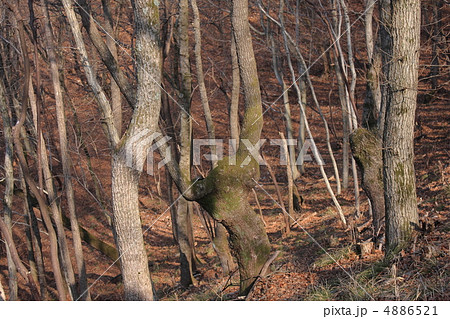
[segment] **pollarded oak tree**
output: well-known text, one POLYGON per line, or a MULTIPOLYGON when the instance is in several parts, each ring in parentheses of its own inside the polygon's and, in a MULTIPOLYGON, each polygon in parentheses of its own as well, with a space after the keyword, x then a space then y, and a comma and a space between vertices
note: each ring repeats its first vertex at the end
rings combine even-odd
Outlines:
MULTIPOLYGON (((179 168, 172 162, 167 166, 177 186, 187 199, 196 201, 217 221, 224 225, 230 236, 230 243, 238 263, 240 274, 240 294, 246 294, 258 276, 269 257, 270 251, 270 244, 263 223, 248 201, 248 196, 259 177, 259 164, 251 155, 245 143, 241 142, 234 158, 226 157, 217 163, 216 167, 211 171, 205 179, 189 180, 182 175, 179 168)), ((232 14, 232 26, 238 60, 240 76, 244 91, 245 111, 240 136, 241 141, 248 140, 253 146, 259 141, 263 124, 261 95, 248 18, 248 0, 234 0, 232 14)), ((164 147, 160 151, 165 152, 164 147)))
POLYGON ((365 10, 365 32, 368 61, 368 68, 366 74, 366 87, 365 98, 363 106, 363 112, 362 127, 356 129, 350 136, 350 143, 353 156, 361 171, 362 177, 362 186, 370 202, 371 206, 372 220, 374 232, 374 242, 382 238, 384 234, 383 230, 385 210, 384 197, 383 169, 382 150, 382 140, 384 125, 384 111, 381 111, 381 95, 379 79, 381 70, 381 59, 379 47, 380 39, 374 42, 373 25, 373 13, 375 8, 376 0, 367 0, 365 10))

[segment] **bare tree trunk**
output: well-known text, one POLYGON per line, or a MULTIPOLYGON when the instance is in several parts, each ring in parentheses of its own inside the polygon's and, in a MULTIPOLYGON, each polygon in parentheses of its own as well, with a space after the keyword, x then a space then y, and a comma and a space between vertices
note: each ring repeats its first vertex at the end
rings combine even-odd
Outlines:
MULTIPOLYGON (((193 22, 195 38, 195 52, 197 76, 201 100, 203 106, 209 139, 215 140, 215 127, 212 118, 205 85, 201 52, 201 37, 200 16, 196 0, 191 0, 191 4, 193 11, 193 22)), ((239 133, 238 112, 240 84, 239 75, 239 67, 237 62, 237 58, 234 38, 232 36, 231 41, 232 52, 233 84, 230 111, 230 116, 231 138, 236 141, 236 148, 238 147, 239 139, 239 133)), ((215 250, 219 257, 221 264, 224 276, 228 275, 236 267, 233 261, 228 243, 228 234, 224 226, 219 223, 215 223, 215 229, 212 240, 215 250)), ((215 156, 212 161, 212 168, 217 167, 217 160, 216 147, 214 144, 211 148, 211 153, 215 156)))
MULTIPOLYGON (((213 218, 222 223, 227 229, 230 235, 231 246, 236 256, 240 272, 240 294, 246 294, 258 276, 269 256, 270 250, 270 244, 262 222, 258 215, 254 212, 247 199, 252 186, 259 177, 259 164, 252 158, 246 167, 242 165, 250 152, 242 141, 236 155, 236 165, 230 165, 228 158, 223 159, 218 165, 199 186, 203 189, 202 185, 211 187, 214 191, 208 193, 198 200, 213 218)), ((248 19, 248 0, 234 0, 233 4, 232 17, 232 27, 235 39, 240 75, 244 87, 245 107, 244 120, 240 136, 240 141, 247 140, 254 145, 258 142, 262 128, 262 113, 261 96, 257 71, 248 19)))
MULTIPOLYGON (((305 75, 306 71, 304 64, 300 64, 299 68, 299 72, 301 76, 299 80, 299 88, 301 96, 300 98, 301 102, 300 107, 304 109, 300 111, 299 129, 298 140, 298 149, 300 153, 303 148, 306 140, 305 118, 303 114, 306 114, 307 96, 307 91, 305 75)), ((298 170, 300 174, 305 174, 305 167, 303 163, 298 165, 298 170)))
MULTIPOLYGON (((355 93, 357 76, 353 57, 353 50, 351 32, 350 33, 351 27, 350 20, 347 6, 344 0, 340 0, 341 7, 344 14, 344 19, 346 28, 348 61, 349 66, 351 75, 351 82, 348 88, 347 84, 347 108, 349 127, 349 133, 346 139, 350 140, 350 133, 356 129, 358 125, 357 119, 356 112, 352 105, 353 101, 355 101, 355 93)), ((351 163, 353 178, 355 202, 355 206, 356 214, 359 215, 360 211, 360 198, 359 183, 355 159, 352 156, 351 163)))
MULTIPOLYGON (((197 75, 197 82, 199 87, 200 95, 201 100, 205 116, 205 118, 208 134, 208 139, 215 140, 215 127, 213 122, 210 108, 209 104, 205 85, 203 67, 201 51, 202 46, 201 43, 201 38, 200 17, 198 9, 196 0, 191 0, 191 4, 193 11, 193 21, 195 40, 195 48, 194 46, 197 75)), ((211 145, 211 153, 216 155, 216 147, 211 145)), ((217 165, 217 161, 215 157, 212 162, 213 169, 217 165)))
POLYGON ((144 146, 140 152, 137 145, 143 142, 135 139, 147 131, 149 134, 156 132, 159 115, 161 99, 160 81, 161 69, 161 53, 159 39, 160 26, 159 21, 158 3, 141 0, 132 1, 135 18, 137 79, 138 83, 136 107, 129 126, 118 149, 113 152, 112 172, 113 180, 112 188, 113 194, 113 207, 114 217, 113 222, 115 233, 116 244, 121 257, 121 263, 126 300, 150 300, 154 299, 141 227, 138 200, 139 169, 127 167, 126 157, 131 155, 136 162, 143 162, 147 154, 147 150, 150 145, 139 145, 144 146), (135 151, 131 154, 127 154, 130 149, 135 151))
MULTIPOLYGON (((9 232, 12 232, 12 204, 14 188, 13 149, 13 142, 11 122, 5 97, 5 93, 3 89, 3 83, 0 83, 0 108, 3 124, 3 129, 5 144, 4 166, 5 178, 5 189, 3 201, 3 214, 0 218, 4 218, 5 224, 9 232)), ((8 245, 6 245, 8 268, 8 273, 9 279, 8 283, 9 287, 9 300, 13 301, 17 300, 18 296, 17 270, 11 255, 8 245)))
POLYGON ((236 145, 236 151, 239 147, 239 126, 239 107, 240 85, 240 79, 238 59, 236 51, 236 41, 232 33, 231 40, 231 53, 232 75, 232 90, 231 94, 230 117, 231 139, 235 141, 236 145))
POLYGON ((397 1, 383 0, 381 4, 382 8, 381 22, 386 31, 383 36, 388 36, 384 43, 383 51, 385 63, 384 67, 386 82, 383 89, 386 114, 383 138, 383 170, 386 216, 386 229, 387 255, 398 253, 414 236, 414 231, 418 224, 418 219, 414 162, 414 126, 417 92, 420 37, 420 0, 401 0, 397 1))
MULTIPOLYGON (((158 3, 136 0, 132 2, 135 16, 137 78, 138 82, 136 106, 129 126, 120 143, 118 134, 115 128, 110 105, 97 81, 90 65, 80 29, 71 4, 70 0, 63 0, 65 11, 72 29, 77 46, 83 61, 85 73, 102 111, 107 135, 112 149, 112 184, 113 206, 113 226, 115 239, 121 259, 121 266, 126 300, 150 300, 154 298, 140 221, 138 199, 138 188, 140 172, 150 143, 148 137, 157 130, 157 125, 161 99, 160 93, 161 55, 159 43, 159 20, 158 3), (132 159, 131 168, 127 160, 132 159)), ((134 105, 129 95, 130 105, 134 105)), ((130 91, 124 90, 124 94, 130 91)))
MULTIPOLYGON (((190 111, 191 99, 191 76, 189 56, 189 4, 188 0, 181 0, 179 3, 179 19, 178 24, 180 71, 180 79, 181 105, 183 109, 181 113, 180 144, 180 154, 179 163, 180 171, 185 179, 191 180, 192 126, 190 111)), ((194 246, 191 217, 192 211, 192 203, 190 203, 184 198, 180 198, 178 202, 175 221, 176 227, 176 235, 179 247, 180 255, 181 279, 181 286, 186 287, 192 284, 197 284, 193 274, 196 269, 194 246)))
POLYGON ((278 201, 284 217, 283 220, 284 224, 282 229, 281 231, 282 235, 289 233, 290 229, 289 217, 286 212, 285 206, 279 186, 276 177, 275 173, 274 173, 272 168, 268 161, 264 158, 266 165, 267 168, 274 184, 275 189, 277 194, 278 201))
POLYGON ((441 10, 443 7, 443 0, 436 0, 433 5, 432 14, 433 25, 432 30, 432 56, 430 74, 433 91, 434 90, 438 89, 439 79, 439 46, 443 43, 442 40, 441 26, 442 24, 442 15, 441 10))
POLYGON ((40 168, 43 172, 45 188, 46 189, 48 198, 50 202, 49 207, 52 213, 53 220, 55 221, 56 230, 61 258, 60 262, 61 262, 62 271, 69 287, 71 298, 77 298, 77 295, 75 277, 72 265, 66 236, 62 219, 62 215, 60 207, 58 204, 57 195, 53 181, 53 176, 50 167, 46 144, 42 134, 42 130, 38 130, 38 108, 35 94, 30 82, 29 93, 29 99, 33 117, 33 121, 37 132, 41 132, 38 138, 40 142, 39 154, 37 155, 40 159, 40 168))
MULTIPOLYGON (((273 57, 274 64, 274 68, 276 75, 278 81, 282 89, 283 93, 283 102, 285 111, 284 114, 286 122, 286 135, 289 140, 290 141, 294 139, 290 106, 288 93, 289 89, 284 80, 283 71, 281 66, 276 56, 273 57)), ((295 145, 290 144, 289 142, 288 147, 289 165, 291 169, 291 173, 293 180, 297 179, 300 175, 296 163, 295 149, 295 145)), ((284 19, 283 15, 284 11, 284 1, 280 1, 279 12, 279 17, 281 25, 284 27, 284 19)), ((272 54, 276 55, 277 51, 280 51, 275 49, 275 44, 272 37, 271 39, 272 54)))
POLYGON ((66 300, 66 293, 64 285, 64 281, 61 272, 58 254, 58 244, 56 235, 52 223, 48 209, 48 204, 41 194, 41 192, 34 181, 28 169, 29 166, 24 154, 23 147, 20 138, 21 132, 26 119, 26 112, 29 99, 29 91, 31 79, 30 72, 30 65, 26 43, 23 22, 20 18, 20 14, 16 3, 8 3, 18 22, 18 31, 24 62, 24 82, 22 94, 22 104, 18 122, 16 124, 13 128, 13 136, 15 151, 25 179, 31 191, 35 196, 38 201, 41 214, 48 231, 50 243, 51 260, 57 288, 60 300, 66 300))
POLYGON ((45 34, 52 81, 54 90, 56 109, 58 130, 60 145, 60 152, 64 178, 64 182, 73 238, 73 242, 79 279, 79 291, 81 300, 90 300, 90 294, 87 288, 86 266, 84 260, 80 235, 76 212, 74 193, 72 182, 70 157, 68 153, 67 140, 66 119, 62 91, 59 78, 59 74, 55 49, 51 26, 46 1, 42 0, 41 3, 45 18, 45 34))
MULTIPOLYGON (((377 121, 379 117, 381 98, 381 94, 379 82, 379 76, 381 69, 381 57, 378 46, 378 43, 375 43, 373 35, 373 13, 376 0, 366 0, 365 15, 365 35, 369 66, 366 75, 366 94, 363 109, 362 123, 363 127, 370 129, 377 129, 377 121)), ((382 132, 380 132, 382 136, 382 132)))
MULTIPOLYGON (((112 17, 110 10, 110 0, 102 0, 103 11, 105 18, 105 25, 104 27, 107 33, 106 40, 106 44, 112 55, 115 60, 118 61, 118 54, 115 39, 115 35, 113 22, 112 17)), ((121 136, 122 128, 122 102, 120 89, 116 81, 111 79, 110 87, 111 91, 111 101, 112 109, 114 124, 119 136, 121 136)))
POLYGON ((381 230, 383 229, 385 209, 384 198, 382 150, 382 134, 383 128, 378 126, 378 122, 381 118, 380 113, 381 94, 379 82, 379 78, 381 58, 379 53, 378 44, 374 42, 372 23, 375 0, 366 0, 365 28, 366 46, 367 48, 369 65, 366 76, 366 94, 363 106, 363 115, 362 124, 363 128, 358 128, 351 134, 350 139, 353 156, 357 163, 361 171, 362 177, 362 187, 368 197, 371 204, 371 210, 374 229, 374 240, 382 234, 381 230))
POLYGON ((0 231, 3 233, 3 237, 10 251, 11 257, 15 264, 16 268, 21 275, 25 280, 30 287, 31 292, 32 296, 35 300, 40 300, 40 296, 37 287, 36 283, 31 275, 31 272, 27 270, 27 269, 22 262, 20 258, 15 245, 13 239, 12 235, 7 226, 3 220, 3 218, 0 218, 0 231))
MULTIPOLYGON (((344 79, 345 75, 343 70, 341 70, 340 65, 341 65, 339 59, 343 58, 336 52, 339 50, 335 50, 334 59, 335 71, 338 85, 338 89, 342 112, 343 127, 342 132, 343 136, 342 143, 343 164, 342 169, 342 186, 345 191, 348 187, 349 179, 349 143, 350 127, 348 109, 344 79)), ((342 16, 338 12, 338 0, 331 0, 332 13, 332 30, 333 32, 331 40, 335 47, 340 46, 341 29, 342 21, 342 16)))
MULTIPOLYGON (((291 164, 289 156, 286 156, 287 160, 287 168, 286 166, 288 185, 288 211, 287 215, 285 212, 286 235, 289 235, 290 231, 291 219, 293 219, 294 213, 294 182, 293 173, 291 169, 290 171, 291 164)), ((281 138, 283 141, 283 147, 285 154, 288 154, 288 146, 285 137, 283 133, 281 133, 281 138)))
POLYGON ((21 188, 23 195, 23 208, 27 213, 30 227, 32 246, 33 247, 34 259, 36 263, 37 269, 38 281, 40 286, 40 290, 41 300, 46 300, 48 295, 47 288, 47 284, 45 274, 45 267, 43 259, 42 250, 42 245, 40 233, 37 219, 33 209, 30 204, 30 197, 24 177, 21 171, 21 188))

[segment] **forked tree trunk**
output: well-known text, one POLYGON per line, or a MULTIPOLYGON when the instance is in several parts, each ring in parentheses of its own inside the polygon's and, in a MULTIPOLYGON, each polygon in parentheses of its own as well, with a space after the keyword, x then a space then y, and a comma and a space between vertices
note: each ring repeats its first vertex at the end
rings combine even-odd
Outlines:
MULTIPOLYGON (((211 171, 207 178, 196 185, 195 190, 205 190, 206 195, 197 200, 208 213, 216 220, 224 225, 230 235, 230 241, 232 249, 237 258, 240 274, 240 294, 246 294, 249 290, 269 257, 270 247, 268 238, 262 222, 249 203, 247 197, 259 176, 259 164, 252 158, 247 165, 241 165, 250 154, 245 144, 241 142, 236 157, 236 165, 230 164, 229 158, 225 158, 219 162, 217 167, 211 171)), ((233 2, 232 19, 232 26, 235 40, 241 80, 244 88, 245 104, 244 120, 240 137, 241 141, 245 139, 254 145, 258 142, 262 128, 262 109, 259 83, 248 19, 248 0, 237 0, 233 2)))
POLYGON ((138 81, 136 106, 129 126, 120 143, 113 152, 112 171, 113 181, 112 185, 113 199, 113 222, 115 234, 115 239, 121 259, 121 264, 126 300, 154 300, 150 277, 147 256, 144 245, 139 212, 138 197, 138 189, 141 166, 131 168, 127 162, 127 157, 131 156, 134 164, 143 163, 150 143, 144 142, 139 136, 147 130, 148 134, 156 132, 161 100, 160 90, 161 56, 159 38, 160 25, 159 21, 158 2, 153 1, 136 0, 132 2, 135 16, 137 80, 138 81))
POLYGON ((414 163, 414 126, 417 94, 420 39, 420 0, 382 0, 381 22, 386 31, 385 35, 389 37, 385 42, 386 46, 382 48, 385 63, 384 67, 386 82, 383 92, 386 112, 383 139, 383 168, 386 217, 386 237, 387 247, 386 254, 395 253, 408 244, 413 237, 415 228, 418 227, 418 217, 416 191, 414 163))
MULTIPOLYGON (((113 222, 114 236, 121 260, 121 266, 126 300, 153 300, 153 294, 140 220, 138 200, 138 187, 140 174, 144 160, 151 142, 149 138, 157 129, 161 98, 160 94, 161 56, 159 41, 159 2, 153 1, 136 0, 132 2, 135 16, 135 26, 136 44, 135 49, 137 69, 137 100, 130 124, 121 141, 114 125, 111 107, 91 68, 80 29, 72 7, 72 3, 68 0, 63 0, 64 8, 83 62, 84 69, 89 83, 95 95, 103 116, 106 132, 112 151, 112 184, 113 206, 113 222)), ((133 99, 126 83, 117 81, 129 103, 134 106, 133 99)), ((111 63, 108 67, 117 80, 118 70, 112 64, 116 62, 112 57, 111 63)))

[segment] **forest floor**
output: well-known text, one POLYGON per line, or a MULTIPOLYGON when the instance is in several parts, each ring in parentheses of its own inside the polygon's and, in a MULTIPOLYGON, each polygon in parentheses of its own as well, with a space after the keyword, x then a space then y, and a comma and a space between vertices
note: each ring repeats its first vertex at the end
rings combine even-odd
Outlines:
MULTIPOLYGON (((258 281, 248 299, 257 300, 450 300, 449 282, 450 204, 450 136, 449 131, 450 111, 442 95, 436 94, 434 98, 421 97, 428 102, 419 105, 415 140, 417 193, 420 219, 425 229, 419 235, 413 250, 402 252, 400 257, 389 265, 384 263, 384 252, 376 248, 362 257, 357 250, 358 244, 371 236, 370 231, 355 234, 345 229, 340 221, 315 162, 306 162, 306 173, 297 180, 296 184, 304 200, 302 211, 294 216, 290 233, 283 236, 281 230, 283 222, 282 211, 277 202, 275 189, 266 167, 262 166, 260 184, 262 188, 256 188, 273 251, 281 251, 278 257, 272 264, 268 275, 258 281)), ((158 191, 159 176, 146 175, 141 184, 141 217, 151 273, 158 300, 232 300, 237 298, 238 275, 223 277, 218 257, 198 216, 194 213, 193 220, 198 267, 197 284, 187 289, 179 286, 179 259, 178 248, 173 240, 169 204, 166 199, 164 186, 158 191)), ((118 265, 88 245, 84 245, 90 291, 93 300, 122 300, 123 292, 118 265)), ((78 206, 83 212, 79 222, 101 239, 113 245, 112 231, 98 209, 85 204, 90 201, 79 201, 78 206)), ((367 200, 361 190, 361 207, 362 215, 359 219, 355 217, 353 187, 352 183, 338 198, 347 219, 353 219, 356 226, 360 226, 369 218, 367 200)), ((286 170, 284 166, 273 165, 282 193, 287 194, 286 170)), ((0 262, 0 278, 7 293, 7 270, 6 259, 2 258, 0 262)), ((19 298, 29 299, 28 288, 20 280, 19 298)), ((266 124, 264 129, 270 137, 277 133, 277 126, 266 124)), ((47 237, 43 232, 45 262, 49 266, 47 237)), ((326 150, 322 135, 318 129, 317 139, 319 150, 326 150)), ((262 150, 272 164, 276 160, 271 155, 272 148, 262 150)), ((23 236, 23 228, 18 225, 14 228, 16 237, 23 236)), ((24 244, 18 247, 24 257, 26 252, 24 244)), ((320 119, 314 119, 312 125, 320 126, 320 119)), ((52 275, 49 271, 47 281, 52 284, 52 275)), ((326 154, 322 154, 326 163, 330 162, 326 154)), ((326 165, 330 177, 332 171, 330 165, 326 165)), ((256 209, 255 199, 251 196, 250 200, 256 209)))

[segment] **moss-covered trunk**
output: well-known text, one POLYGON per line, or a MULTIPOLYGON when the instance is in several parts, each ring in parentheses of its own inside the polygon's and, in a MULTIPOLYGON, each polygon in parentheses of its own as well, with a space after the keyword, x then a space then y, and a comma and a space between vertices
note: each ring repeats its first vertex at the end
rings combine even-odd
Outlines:
POLYGON ((359 128, 350 135, 350 143, 353 156, 357 163, 362 175, 362 186, 372 205, 372 215, 375 235, 378 234, 383 224, 385 207, 384 200, 382 154, 381 145, 382 141, 372 132, 364 128, 359 128))
POLYGON ((240 167, 239 160, 237 165, 230 165, 228 157, 218 163, 218 167, 211 172, 207 178, 206 184, 215 190, 198 201, 206 211, 216 220, 224 225, 230 236, 230 242, 232 250, 236 257, 240 273, 240 294, 246 294, 256 279, 269 256, 270 252, 270 244, 263 224, 260 218, 253 209, 248 201, 248 196, 251 191, 253 179, 256 178, 259 171, 258 164, 253 159, 248 166, 240 167))
MULTIPOLYGON (((224 225, 230 236, 230 244, 238 262, 240 274, 240 294, 246 294, 260 273, 262 268, 268 259, 270 251, 270 244, 263 224, 260 218, 253 210, 248 201, 248 196, 259 177, 259 165, 251 155, 248 146, 257 144, 260 138, 263 124, 261 95, 254 53, 248 20, 248 0, 235 0, 233 4, 232 20, 233 34, 235 40, 240 76, 244 90, 245 111, 240 138, 241 142, 234 159, 227 157, 218 162, 216 167, 211 171, 205 179, 187 180, 181 172, 181 168, 172 161, 167 165, 170 173, 175 183, 186 199, 196 201, 217 221, 224 225)), ((165 153, 166 149, 163 145, 161 151, 165 153)))

